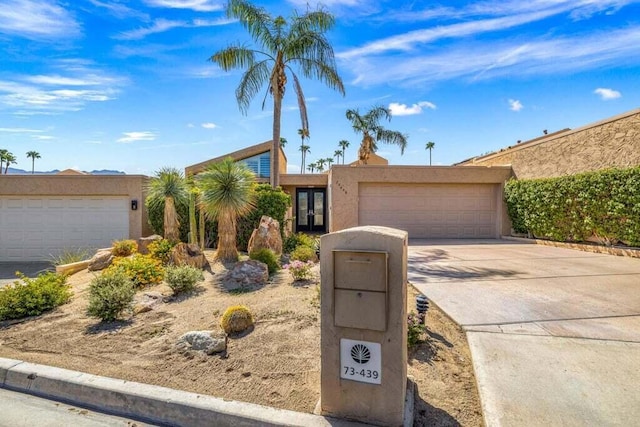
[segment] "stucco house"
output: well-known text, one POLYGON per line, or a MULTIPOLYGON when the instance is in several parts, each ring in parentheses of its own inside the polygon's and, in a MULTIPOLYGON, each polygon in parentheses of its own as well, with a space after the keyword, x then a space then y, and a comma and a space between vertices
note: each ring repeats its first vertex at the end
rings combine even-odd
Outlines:
MULTIPOLYGON (((519 179, 558 176, 612 167, 640 166, 640 108, 572 130, 567 129, 507 147, 494 153, 473 158, 452 166, 405 166, 391 165, 378 155, 369 165, 333 165, 328 172, 311 174, 286 174, 286 156, 280 148, 273 154, 270 140, 186 167, 186 175, 195 175, 211 164, 229 156, 250 166, 261 182, 269 182, 271 161, 274 155, 280 156, 280 185, 293 199, 291 231, 324 233, 361 225, 382 225, 408 230, 410 238, 497 238, 510 233, 510 223, 503 198, 504 183, 513 176, 519 179)), ((62 175, 4 175, 0 177, 0 262, 42 260, 65 248, 108 246, 112 240, 126 238, 136 239, 151 232, 144 207, 146 175, 62 175)))

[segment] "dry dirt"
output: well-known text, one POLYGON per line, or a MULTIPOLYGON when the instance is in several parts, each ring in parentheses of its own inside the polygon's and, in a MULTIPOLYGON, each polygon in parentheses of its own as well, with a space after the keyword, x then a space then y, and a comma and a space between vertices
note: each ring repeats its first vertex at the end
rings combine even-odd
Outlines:
MULTIPOLYGON (((298 411, 312 412, 319 397, 320 375, 320 332, 318 278, 302 283, 293 283, 288 271, 279 271, 265 286, 245 292, 228 291, 222 280, 227 270, 223 264, 210 262, 204 281, 193 293, 176 298, 148 312, 139 314, 126 321, 105 324, 86 316, 89 283, 94 275, 85 270, 68 278, 75 294, 71 302, 45 315, 19 322, 0 322, 0 356, 145 383, 298 411), (255 328, 243 336, 229 339, 227 354, 208 356, 195 353, 180 353, 174 345, 183 333, 193 330, 220 330, 219 320, 225 307, 243 303, 251 309, 256 320, 255 328)), ((464 333, 433 305, 428 311, 426 341, 410 351, 408 373, 415 379, 419 394, 415 409, 416 426, 482 426, 482 418, 470 356, 464 333)), ((409 310, 414 309, 416 292, 410 285, 408 297, 409 310)), ((164 284, 146 290, 171 294, 170 289, 164 284)))

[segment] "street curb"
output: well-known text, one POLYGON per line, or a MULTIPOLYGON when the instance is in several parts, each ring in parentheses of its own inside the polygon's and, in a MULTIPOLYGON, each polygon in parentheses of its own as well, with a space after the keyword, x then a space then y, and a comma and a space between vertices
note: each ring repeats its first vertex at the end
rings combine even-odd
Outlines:
POLYGON ((162 387, 105 377, 12 359, 0 358, 0 387, 85 407, 118 416, 129 417, 156 424, 174 426, 227 426, 240 427, 249 426, 350 427, 365 427, 365 424, 236 401, 225 400, 209 396, 162 387))

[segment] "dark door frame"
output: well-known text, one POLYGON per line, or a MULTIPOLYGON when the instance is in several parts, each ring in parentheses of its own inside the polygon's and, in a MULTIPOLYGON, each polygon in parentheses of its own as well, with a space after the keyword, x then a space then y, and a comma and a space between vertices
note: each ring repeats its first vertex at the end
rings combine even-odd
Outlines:
POLYGON ((323 187, 319 188, 296 188, 296 200, 295 198, 296 219, 295 223, 296 227, 296 232, 303 232, 322 233, 326 232, 327 226, 327 205, 326 188, 323 187), (304 193, 307 195, 306 224, 300 224, 300 220, 301 220, 299 208, 300 194, 304 193), (314 206, 315 200, 315 194, 322 194, 322 225, 315 224, 316 211, 318 207, 314 206))

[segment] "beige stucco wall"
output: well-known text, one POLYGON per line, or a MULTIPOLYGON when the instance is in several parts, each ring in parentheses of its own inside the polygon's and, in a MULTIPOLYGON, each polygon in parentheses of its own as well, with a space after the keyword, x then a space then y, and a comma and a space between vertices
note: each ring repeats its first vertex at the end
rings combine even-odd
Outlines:
POLYGON ((134 239, 151 234, 144 202, 145 196, 145 188, 148 177, 141 175, 78 175, 74 176, 56 175, 1 175, 0 180, 0 195, 21 196, 127 196, 131 200, 138 200, 138 207, 137 211, 129 210, 129 228, 130 238, 134 239))
POLYGON ((462 163, 464 165, 511 165, 515 176, 520 179, 533 178, 554 177, 609 168, 626 168, 640 165, 640 108, 632 111, 558 135, 551 135, 492 154, 462 163))
POLYGON ((497 196, 498 215, 499 227, 502 235, 508 235, 510 231, 510 223, 502 196, 504 183, 512 176, 510 167, 506 166, 489 167, 459 166, 359 166, 333 166, 330 170, 328 196, 330 201, 329 220, 330 231, 336 231, 352 227, 358 226, 358 207, 359 183, 401 183, 405 184, 444 183, 454 183, 495 184, 500 186, 497 196))

